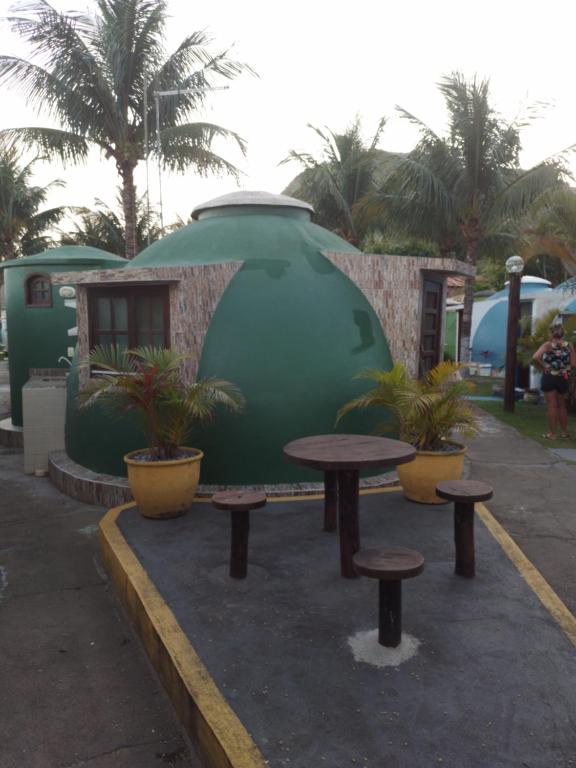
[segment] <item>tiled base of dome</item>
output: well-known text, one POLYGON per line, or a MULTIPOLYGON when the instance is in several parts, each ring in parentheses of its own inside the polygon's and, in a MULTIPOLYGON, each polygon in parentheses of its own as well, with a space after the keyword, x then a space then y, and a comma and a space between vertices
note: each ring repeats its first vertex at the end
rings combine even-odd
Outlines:
MULTIPOLYGON (((98 474, 76 463, 63 451, 51 452, 49 459, 49 475, 52 482, 58 489, 67 495, 85 503, 99 505, 109 508, 131 502, 132 498, 127 479, 119 476, 98 474)), ((252 490, 262 490, 269 496, 298 496, 323 493, 323 482, 316 483, 303 483, 250 486, 252 490)), ((359 481, 361 489, 370 489, 398 485, 396 472, 388 472, 359 481)), ((215 493, 222 490, 234 490, 237 486, 211 485, 200 485, 197 496, 201 498, 209 498, 215 493)), ((244 489, 248 486, 238 486, 244 489)))
POLYGON ((0 420, 0 445, 10 448, 23 449, 23 428, 12 424, 11 418, 0 420))

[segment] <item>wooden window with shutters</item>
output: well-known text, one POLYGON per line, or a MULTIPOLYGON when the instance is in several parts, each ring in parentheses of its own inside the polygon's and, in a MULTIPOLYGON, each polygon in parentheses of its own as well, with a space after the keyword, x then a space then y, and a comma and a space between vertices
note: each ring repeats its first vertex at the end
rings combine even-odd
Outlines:
POLYGON ((100 345, 113 345, 121 349, 130 349, 143 346, 170 347, 169 326, 169 288, 165 285, 153 286, 117 286, 88 289, 89 317, 89 336, 90 348, 100 345))

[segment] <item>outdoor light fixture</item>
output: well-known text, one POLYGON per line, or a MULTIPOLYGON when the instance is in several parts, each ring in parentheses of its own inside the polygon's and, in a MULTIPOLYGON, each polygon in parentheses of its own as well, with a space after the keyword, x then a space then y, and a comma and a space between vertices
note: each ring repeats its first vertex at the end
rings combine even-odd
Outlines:
POLYGON ((523 259, 516 254, 507 259, 505 264, 506 270, 510 276, 509 285, 508 316, 504 397, 504 411, 514 412, 515 394, 516 362, 517 343, 519 331, 520 297, 521 275, 524 265, 523 259))
POLYGON ((72 299, 76 297, 76 289, 71 286, 63 286, 59 288, 59 296, 64 299, 72 299))
POLYGON ((512 255, 514 256, 509 257, 505 263, 505 267, 507 272, 512 275, 521 273, 523 271, 524 263, 523 258, 517 255, 512 255))

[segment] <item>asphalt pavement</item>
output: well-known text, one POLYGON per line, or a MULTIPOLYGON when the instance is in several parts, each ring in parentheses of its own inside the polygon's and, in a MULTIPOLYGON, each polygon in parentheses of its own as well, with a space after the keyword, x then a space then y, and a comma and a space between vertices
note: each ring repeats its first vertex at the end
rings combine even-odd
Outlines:
MULTIPOLYGON (((171 707, 121 609, 98 562, 97 526, 106 509, 84 505, 59 493, 47 479, 23 475, 23 454, 0 446, 0 768, 138 768, 197 768, 171 707)), ((7 416, 7 364, 0 361, 0 418, 7 416)))
MULTIPOLYGON (((492 485, 495 491, 493 499, 487 503, 492 513, 531 561, 535 565, 572 613, 576 616, 576 465, 563 461, 555 453, 480 410, 482 432, 468 443, 468 473, 471 478, 484 481, 492 485)), ((576 429, 575 416, 570 416, 570 426, 573 433, 576 429)))

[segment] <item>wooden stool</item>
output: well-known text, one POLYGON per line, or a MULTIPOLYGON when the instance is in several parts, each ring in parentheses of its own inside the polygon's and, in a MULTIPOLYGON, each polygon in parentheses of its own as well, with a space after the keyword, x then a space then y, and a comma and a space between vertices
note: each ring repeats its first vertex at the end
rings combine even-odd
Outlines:
POLYGON ((247 573, 248 545, 250 522, 250 510, 262 507, 266 504, 267 500, 265 493, 250 491, 225 491, 215 494, 212 498, 212 503, 215 508, 231 512, 231 539, 230 562, 230 577, 239 579, 245 578, 247 573))
POLYGON ((473 480, 453 480, 440 482, 436 488, 436 493, 440 497, 454 502, 454 530, 455 552, 455 574, 470 578, 475 576, 474 516, 474 503, 489 500, 493 495, 492 487, 482 482, 473 480))
POLYGON ((420 575, 424 567, 424 557, 417 551, 401 548, 362 550, 354 555, 353 560, 354 566, 358 574, 379 580, 379 631, 378 640, 380 644, 386 647, 396 647, 401 643, 402 623, 402 580, 420 575))

